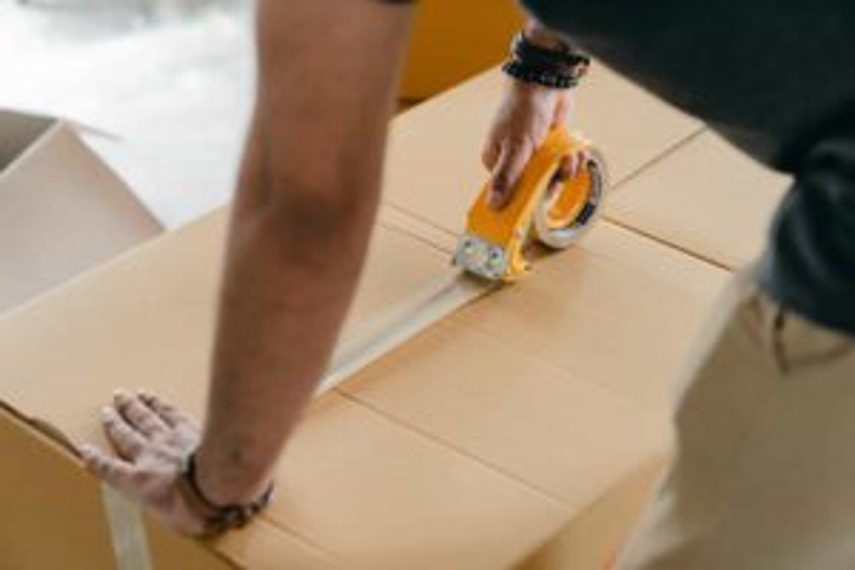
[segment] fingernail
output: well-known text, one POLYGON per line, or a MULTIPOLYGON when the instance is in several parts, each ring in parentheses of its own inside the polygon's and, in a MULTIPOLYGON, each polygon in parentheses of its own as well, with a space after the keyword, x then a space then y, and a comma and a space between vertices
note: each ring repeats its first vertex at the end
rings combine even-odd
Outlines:
POLYGON ((126 390, 122 389, 118 389, 114 391, 113 395, 114 399, 119 400, 126 400, 130 398, 130 396, 126 390))
POLYGON ((111 418, 114 414, 115 413, 113 409, 109 407, 105 407, 101 409, 101 415, 106 418, 111 418))

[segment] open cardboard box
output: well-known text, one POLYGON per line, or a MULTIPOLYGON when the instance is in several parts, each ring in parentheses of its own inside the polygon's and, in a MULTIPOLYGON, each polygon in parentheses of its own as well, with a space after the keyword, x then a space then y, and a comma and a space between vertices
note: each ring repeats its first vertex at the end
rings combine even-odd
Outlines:
MULTIPOLYGON (((577 567, 598 569, 634 516, 651 472, 639 468, 667 452, 669 387, 681 366, 682 357, 728 275, 726 271, 605 221, 578 248, 541 260, 533 274, 518 285, 487 295, 372 363, 316 400, 291 443, 276 474, 278 493, 275 503, 252 526, 205 543, 177 537, 146 517, 138 528, 129 517, 118 527, 134 526, 144 545, 144 555, 117 538, 117 522, 107 514, 102 486, 82 470, 72 450, 85 441, 103 442, 97 412, 117 386, 151 388, 199 417, 204 402, 226 212, 219 211, 75 281, 0 321, 0 449, 12 460, 0 472, 0 501, 6 514, 0 521, 0 564, 16 568, 111 568, 128 562, 144 568, 504 568, 523 563, 563 528, 587 562, 577 567), (611 534, 591 531, 610 522, 611 534)), ((466 208, 485 177, 477 161, 489 110, 499 96, 500 78, 494 71, 396 119, 386 174, 386 195, 355 306, 343 336, 344 344, 425 286, 454 278, 448 260, 466 208)), ((604 147, 618 179, 629 178, 699 127, 603 70, 598 70, 587 95, 585 132, 604 147), (615 114, 636 118, 619 137, 615 114), (648 147, 634 144, 647 134, 648 147)))
POLYGON ((0 111, 0 276, 0 314, 135 246, 161 232, 161 226, 137 200, 125 185, 82 141, 75 126, 65 121, 10 111, 0 111))

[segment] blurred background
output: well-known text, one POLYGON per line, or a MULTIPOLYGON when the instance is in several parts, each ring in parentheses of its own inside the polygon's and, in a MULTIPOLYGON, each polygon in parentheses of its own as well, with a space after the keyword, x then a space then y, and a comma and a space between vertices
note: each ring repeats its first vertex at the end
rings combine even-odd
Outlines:
POLYGON ((84 130, 86 140, 130 185, 146 205, 169 227, 174 227, 224 202, 230 194, 251 102, 253 80, 250 1, 241 0, 0 0, 0 107, 66 118, 89 128, 84 130))
MULTIPOLYGON (((166 227, 173 228, 227 201, 232 190, 253 97, 254 67, 252 32, 253 0, 0 0, 0 108, 61 117, 82 125, 86 142, 111 165, 166 227)), ((429 0, 420 5, 400 96, 401 108, 408 108, 503 60, 510 38, 522 21, 513 1, 479 0, 429 0)))

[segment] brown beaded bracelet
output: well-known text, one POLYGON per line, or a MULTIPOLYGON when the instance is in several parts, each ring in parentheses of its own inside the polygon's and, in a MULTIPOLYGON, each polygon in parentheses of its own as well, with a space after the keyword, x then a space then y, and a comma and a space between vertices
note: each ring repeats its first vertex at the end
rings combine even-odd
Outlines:
POLYGON ((271 501, 273 490, 272 483, 267 489, 256 501, 248 504, 240 504, 218 505, 206 497, 199 486, 196 475, 195 451, 187 456, 177 482, 178 489, 190 510, 204 520, 203 534, 207 536, 220 534, 230 529, 243 527, 267 507, 271 501))

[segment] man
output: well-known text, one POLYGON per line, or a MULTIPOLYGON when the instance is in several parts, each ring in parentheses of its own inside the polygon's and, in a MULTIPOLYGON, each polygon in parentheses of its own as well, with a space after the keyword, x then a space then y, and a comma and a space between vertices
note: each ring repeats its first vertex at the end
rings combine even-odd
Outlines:
MULTIPOLYGON (((781 206, 763 262, 737 280, 692 360, 676 419, 678 447, 673 466, 619 563, 622 568, 850 568, 855 566, 855 445, 855 268, 855 73, 851 73, 855 3, 845 0, 693 3, 675 0, 647 3, 612 0, 529 0, 528 7, 545 26, 532 23, 527 30, 528 53, 568 54, 584 48, 659 95, 700 118, 756 159, 794 176, 794 184, 781 206)), ((267 502, 271 469, 321 375, 354 290, 376 208, 384 143, 412 10, 405 3, 374 0, 260 0, 258 22, 260 74, 257 104, 234 210, 223 289, 208 414, 201 435, 189 419, 154 396, 119 394, 104 416, 105 428, 123 459, 112 459, 91 448, 83 453, 90 468, 120 488, 138 496, 167 523, 187 533, 215 532, 254 515, 267 502)), ((540 84, 539 75, 511 69, 507 93, 484 151, 484 161, 494 170, 494 206, 501 207, 532 150, 567 107, 567 90, 540 84)))

